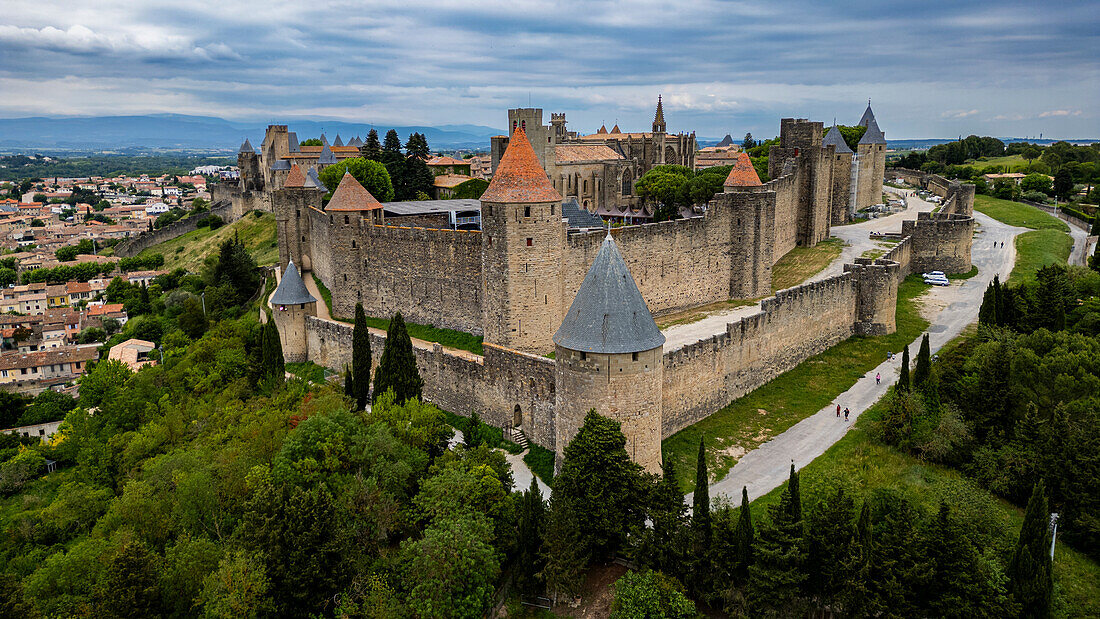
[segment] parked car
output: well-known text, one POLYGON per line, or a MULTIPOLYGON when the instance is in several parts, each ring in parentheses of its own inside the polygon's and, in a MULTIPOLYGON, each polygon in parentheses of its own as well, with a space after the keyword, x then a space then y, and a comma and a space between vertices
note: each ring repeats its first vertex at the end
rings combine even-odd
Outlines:
POLYGON ((922 273, 922 277, 927 278, 946 278, 944 272, 940 271, 933 271, 929 272, 922 273))
POLYGON ((947 278, 926 277, 922 280, 927 284, 941 286, 947 286, 951 284, 947 278))

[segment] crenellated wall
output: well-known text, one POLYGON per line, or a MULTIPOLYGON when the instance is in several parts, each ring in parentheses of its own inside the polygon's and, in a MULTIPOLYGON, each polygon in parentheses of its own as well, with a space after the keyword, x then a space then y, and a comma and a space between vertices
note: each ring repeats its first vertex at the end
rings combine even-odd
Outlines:
POLYGON ((728 324, 725 333, 665 353, 662 409, 664 438, 695 423, 784 372, 852 335, 856 318, 857 294, 856 277, 848 272, 827 279, 782 291, 762 302, 760 312, 728 324))
POLYGON ((964 273, 971 270, 971 248, 975 225, 975 220, 971 216, 948 213, 932 213, 920 212, 917 220, 903 221, 902 236, 907 237, 909 241, 909 272, 916 273, 938 270, 947 273, 964 273))

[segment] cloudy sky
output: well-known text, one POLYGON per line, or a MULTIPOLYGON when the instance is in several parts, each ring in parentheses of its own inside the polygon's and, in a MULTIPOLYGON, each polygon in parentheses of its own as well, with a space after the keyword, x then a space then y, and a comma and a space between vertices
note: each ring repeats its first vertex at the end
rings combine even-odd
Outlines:
POLYGON ((947 137, 972 133, 1001 136, 1100 137, 1100 2, 993 2, 857 0, 830 5, 801 1, 737 2, 671 0, 547 2, 520 0, 237 1, 175 0, 4 0, 0 11, 0 117, 150 113, 167 112, 266 121, 333 118, 383 124, 476 124, 505 127, 507 108, 531 105, 567 113, 571 128, 584 132, 617 122, 625 130, 648 130, 658 92, 664 95, 669 131, 696 130, 700 136, 775 135, 780 117, 795 116, 855 124, 870 97, 882 128, 893 138, 947 137))

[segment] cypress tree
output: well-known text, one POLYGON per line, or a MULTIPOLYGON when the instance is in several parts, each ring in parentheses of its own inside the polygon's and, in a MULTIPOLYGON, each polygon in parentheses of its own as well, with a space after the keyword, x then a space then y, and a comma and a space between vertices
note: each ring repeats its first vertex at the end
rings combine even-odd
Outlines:
POLYGON ((348 366, 345 364, 344 379, 344 395, 353 401, 355 401, 355 392, 353 375, 348 366))
POLYGON ((467 421, 463 439, 464 444, 467 449, 472 449, 481 444, 480 430, 480 421, 476 412, 472 412, 467 421))
POLYGON ((749 597, 752 604, 761 610, 797 616, 802 603, 801 589, 806 578, 804 571, 804 536, 798 476, 792 463, 790 480, 781 494, 780 502, 768 507, 770 519, 760 527, 757 545, 754 549, 754 562, 749 569, 749 597))
POLYGON ((902 362, 900 374, 896 389, 900 393, 908 392, 910 387, 910 368, 908 346, 907 344, 903 349, 902 362))
POLYGON ((872 607, 873 597, 870 588, 873 579, 872 572, 872 558, 873 554, 871 513, 869 501, 865 500, 860 511, 851 551, 845 566, 847 581, 843 586, 840 596, 842 616, 871 616, 875 614, 872 607))
POLYGON ((543 540, 547 517, 547 510, 535 478, 532 477, 530 488, 524 493, 521 501, 517 526, 517 569, 515 582, 518 590, 525 593, 538 593, 540 590, 538 574, 542 571, 544 564, 542 553, 543 540))
POLYGON ((913 376, 913 386, 918 389, 925 387, 931 376, 931 359, 929 335, 927 333, 923 335, 916 362, 916 367, 913 376))
POLYGON ((370 373, 372 361, 372 354, 370 346, 370 336, 362 303, 356 303, 353 331, 352 370, 353 378, 352 383, 354 388, 353 395, 358 410, 363 410, 368 402, 370 383, 370 373))
POLYGON ((936 616, 976 616, 985 614, 984 603, 994 599, 982 570, 978 553, 973 544, 966 536, 963 528, 951 514, 947 503, 941 502, 938 514, 927 523, 922 534, 925 575, 921 583, 923 587, 919 598, 927 605, 926 611, 920 614, 936 616))
POLYGON ((361 155, 368 160, 381 161, 381 145, 379 139, 377 130, 372 128, 369 132, 366 140, 361 150, 361 155))
POLYGON ((1022 608, 1022 617, 1048 617, 1050 613, 1052 590, 1051 562, 1049 552, 1051 541, 1049 531, 1049 511, 1043 481, 1035 484, 1025 512, 1025 517, 1015 552, 1007 570, 1009 581, 1008 588, 1022 608))
POLYGON ((749 568, 753 563, 753 546, 755 542, 755 534, 752 521, 751 510, 747 493, 747 487, 743 486, 742 499, 736 531, 736 539, 737 561, 736 571, 741 583, 745 582, 749 573, 749 568))
POLYGON ((1068 281, 1064 269, 1055 265, 1049 265, 1036 270, 1036 278, 1038 282, 1037 291, 1038 319, 1035 326, 1045 328, 1051 331, 1062 331, 1065 327, 1066 299, 1066 290, 1068 286, 1068 281))
POLYGON ((281 382, 285 373, 284 363, 279 333, 273 321, 270 317, 261 328, 261 375, 264 380, 273 378, 281 382))
POLYGON ((1003 293, 1004 289, 999 280, 999 275, 995 275, 993 281, 995 305, 995 323, 998 325, 1003 325, 1005 321, 1004 312, 1004 306, 1003 293))
POLYGON ((376 400, 389 389, 394 390, 395 402, 402 403, 411 398, 420 398, 422 390, 423 382, 418 370, 410 339, 402 316, 400 312, 394 315, 387 331, 387 338, 380 363, 375 372, 374 381, 374 399, 376 400))
POLYGON ((708 546, 711 539, 711 524, 709 494, 709 479, 705 456, 704 440, 700 438, 697 466, 696 483, 693 499, 692 527, 694 531, 698 547, 703 550, 708 546))
POLYGON ((806 531, 808 553, 806 563, 809 573, 809 589, 817 595, 826 606, 832 606, 833 600, 847 582, 847 570, 855 534, 852 518, 855 503, 845 493, 843 488, 838 488, 836 492, 828 495, 814 506, 809 515, 806 531))
POLYGON ((997 311, 996 304, 996 294, 993 283, 991 282, 984 293, 982 303, 980 307, 978 319, 979 324, 992 326, 997 324, 996 315, 997 311))
POLYGON ((545 585, 554 603, 565 597, 572 597, 579 593, 584 581, 585 571, 588 562, 576 512, 570 501, 564 499, 555 492, 551 501, 551 509, 543 545, 542 557, 544 566, 538 576, 545 585))
POLYGON ((661 478, 656 486, 648 516, 653 524, 652 529, 644 531, 638 553, 639 559, 646 567, 677 577, 682 577, 683 567, 686 503, 676 480, 674 460, 670 458, 664 458, 661 478))

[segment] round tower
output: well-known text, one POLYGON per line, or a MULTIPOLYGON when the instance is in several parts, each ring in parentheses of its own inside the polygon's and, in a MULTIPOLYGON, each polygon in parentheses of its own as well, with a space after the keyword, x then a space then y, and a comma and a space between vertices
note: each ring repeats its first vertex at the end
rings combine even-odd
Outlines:
POLYGON ((316 315, 316 299, 308 292, 295 264, 290 262, 281 279, 279 285, 270 298, 270 304, 273 309, 273 318, 278 329, 285 363, 308 361, 308 339, 306 333, 306 317, 316 315))
POLYGON ((591 410, 620 422, 628 454, 648 472, 659 473, 661 469, 663 364, 663 345, 665 338, 657 327, 610 233, 605 239, 560 327, 554 336, 556 376, 555 386, 556 464, 560 467, 565 448, 579 429, 587 412, 591 410))

